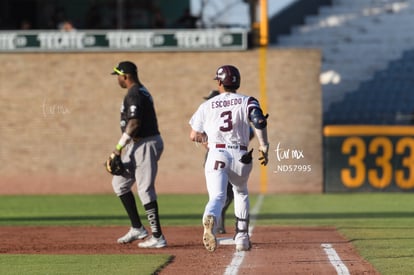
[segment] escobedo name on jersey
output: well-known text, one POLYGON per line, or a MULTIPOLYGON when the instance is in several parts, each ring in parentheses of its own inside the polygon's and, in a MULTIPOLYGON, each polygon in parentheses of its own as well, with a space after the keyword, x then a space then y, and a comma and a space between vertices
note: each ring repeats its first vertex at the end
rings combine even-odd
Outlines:
POLYGON ((239 144, 247 146, 249 142, 249 134, 248 109, 248 105, 251 101, 249 97, 243 95, 232 93, 224 93, 213 98, 206 102, 199 112, 195 116, 193 121, 194 128, 206 133, 207 134, 209 143, 223 144, 239 144))
POLYGON ((212 109, 221 108, 237 105, 242 104, 242 98, 231 98, 233 99, 222 100, 212 101, 211 103, 211 107, 212 109))

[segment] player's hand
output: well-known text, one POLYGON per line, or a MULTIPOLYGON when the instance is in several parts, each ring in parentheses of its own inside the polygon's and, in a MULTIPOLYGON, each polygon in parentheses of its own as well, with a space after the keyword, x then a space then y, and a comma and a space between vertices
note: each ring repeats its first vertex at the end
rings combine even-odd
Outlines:
POLYGON ((113 150, 113 154, 120 156, 121 154, 121 150, 118 149, 118 148, 115 148, 114 152, 113 150))
POLYGON ((259 152, 260 156, 258 160, 262 162, 259 163, 264 166, 266 166, 268 162, 268 154, 269 144, 265 144, 267 145, 261 146, 263 145, 259 146, 259 152))
POLYGON ((204 132, 198 132, 194 130, 192 130, 190 134, 190 139, 195 142, 203 144, 207 144, 208 142, 208 137, 206 133, 204 132))

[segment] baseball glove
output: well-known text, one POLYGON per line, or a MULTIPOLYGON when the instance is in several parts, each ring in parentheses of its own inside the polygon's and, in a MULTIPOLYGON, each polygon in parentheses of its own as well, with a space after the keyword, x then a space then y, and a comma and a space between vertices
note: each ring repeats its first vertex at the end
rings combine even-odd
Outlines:
POLYGON ((115 175, 123 175, 126 170, 124 164, 122 163, 121 156, 114 153, 112 153, 108 159, 105 164, 106 169, 110 174, 115 175))

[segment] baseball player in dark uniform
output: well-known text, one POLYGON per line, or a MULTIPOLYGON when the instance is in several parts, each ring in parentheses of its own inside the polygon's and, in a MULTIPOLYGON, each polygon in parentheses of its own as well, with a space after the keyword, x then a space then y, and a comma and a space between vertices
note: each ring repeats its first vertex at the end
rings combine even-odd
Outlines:
POLYGON ((166 240, 162 233, 159 217, 156 191, 154 185, 158 167, 157 163, 163 151, 163 142, 158 127, 157 118, 152 97, 144 85, 140 82, 136 65, 129 61, 124 61, 114 68, 112 74, 117 76, 118 83, 120 87, 128 90, 121 105, 121 109, 120 124, 122 135, 116 146, 116 147, 110 158, 115 158, 120 156, 122 163, 125 167, 125 171, 120 175, 113 175, 112 184, 115 193, 120 199, 129 217, 131 223, 131 227, 127 234, 118 239, 118 243, 129 243, 138 239, 143 239, 148 236, 148 232, 142 224, 138 212, 134 195, 131 189, 136 181, 138 191, 138 195, 144 207, 151 230, 152 236, 139 243, 137 247, 146 248, 161 248, 167 245, 166 240))

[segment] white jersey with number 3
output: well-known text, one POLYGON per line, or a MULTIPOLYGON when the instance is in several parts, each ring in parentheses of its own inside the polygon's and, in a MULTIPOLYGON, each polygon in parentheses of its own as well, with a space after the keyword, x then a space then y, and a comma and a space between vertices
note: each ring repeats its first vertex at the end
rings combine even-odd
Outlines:
POLYGON ((218 144, 241 145, 248 146, 250 134, 250 121, 248 115, 251 108, 260 108, 258 101, 252 97, 247 96, 235 93, 221 93, 200 105, 198 109, 191 118, 190 123, 192 129, 198 132, 207 134, 208 138, 209 147, 213 144, 218 144))

